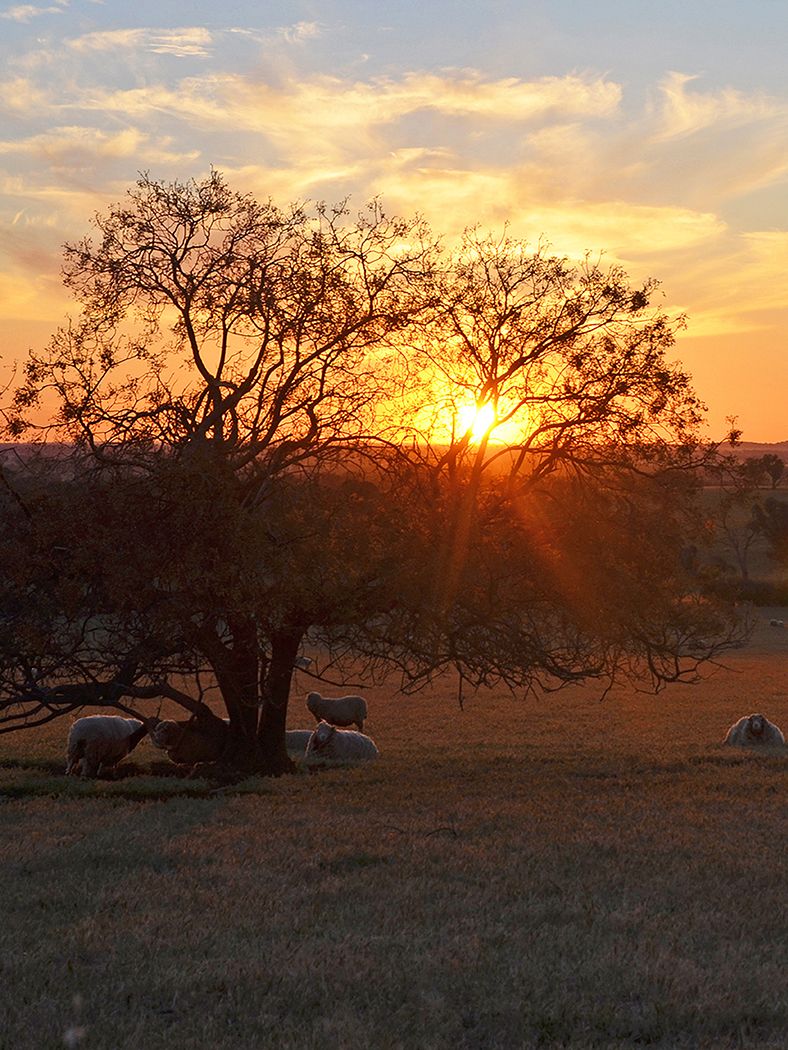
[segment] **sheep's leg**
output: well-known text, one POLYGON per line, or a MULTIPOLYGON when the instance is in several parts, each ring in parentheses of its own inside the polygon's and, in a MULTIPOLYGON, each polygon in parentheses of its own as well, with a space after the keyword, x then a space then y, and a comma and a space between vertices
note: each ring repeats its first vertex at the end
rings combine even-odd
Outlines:
POLYGON ((101 763, 101 756, 99 748, 94 742, 90 742, 86 747, 82 767, 82 774, 83 778, 95 778, 98 774, 101 763))
POLYGON ((67 756, 67 762, 65 775, 73 775, 78 772, 84 752, 84 743, 78 742, 75 747, 68 749, 67 756))
POLYGON ((357 725, 358 731, 363 733, 363 720, 360 720, 355 722, 356 727, 357 725))

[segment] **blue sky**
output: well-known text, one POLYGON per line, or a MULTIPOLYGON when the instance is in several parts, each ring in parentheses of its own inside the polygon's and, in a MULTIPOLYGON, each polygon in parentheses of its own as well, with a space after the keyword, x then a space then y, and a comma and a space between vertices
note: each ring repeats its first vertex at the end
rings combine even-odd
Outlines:
POLYGON ((235 187, 279 200, 351 198, 358 205, 378 193, 390 211, 423 213, 449 238, 471 223, 496 229, 509 220, 513 233, 535 241, 544 234, 560 253, 604 252, 638 279, 651 274, 661 279, 667 307, 690 314, 690 325, 678 348, 710 410, 711 432, 721 434, 725 416, 736 413, 752 440, 786 440, 788 269, 788 5, 780 0, 639 3, 607 0, 597 2, 277 3, 97 3, 90 0, 42 0, 29 4, 0 4, 0 311, 6 368, 28 345, 40 345, 71 305, 59 283, 60 245, 85 233, 90 215, 120 197, 142 169, 164 179, 203 176, 213 164, 235 187))

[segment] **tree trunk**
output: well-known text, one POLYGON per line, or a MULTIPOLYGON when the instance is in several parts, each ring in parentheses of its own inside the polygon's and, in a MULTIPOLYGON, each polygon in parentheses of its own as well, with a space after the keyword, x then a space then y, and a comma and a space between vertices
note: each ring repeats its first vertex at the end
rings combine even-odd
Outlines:
POLYGON ((262 709, 258 732, 259 751, 261 756, 263 772, 276 776, 293 771, 295 767, 286 750, 286 729, 287 711, 293 666, 300 646, 304 631, 299 626, 274 633, 270 639, 272 650, 264 687, 262 709))
POLYGON ((466 562, 474 517, 477 509, 477 502, 489 438, 485 436, 476 450, 469 478, 457 495, 448 547, 442 560, 436 587, 437 604, 441 614, 445 614, 451 607, 456 599, 466 562))
POLYGON ((216 662, 214 667, 219 687, 229 716, 230 724, 226 747, 222 759, 223 763, 242 769, 256 769, 259 765, 259 755, 256 736, 258 717, 258 645, 256 624, 251 618, 230 622, 233 639, 233 645, 224 658, 216 662))

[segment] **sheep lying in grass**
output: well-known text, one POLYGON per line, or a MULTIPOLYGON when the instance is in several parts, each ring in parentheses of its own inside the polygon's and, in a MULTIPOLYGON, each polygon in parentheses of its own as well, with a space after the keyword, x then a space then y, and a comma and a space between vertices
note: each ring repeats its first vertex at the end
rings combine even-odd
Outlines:
POLYGON ((322 720, 311 735, 306 751, 305 757, 307 761, 315 759, 328 759, 349 762, 376 759, 380 753, 373 740, 360 732, 339 729, 322 720))
POLYGON ((323 720, 334 726, 345 727, 356 724, 359 732, 363 732, 363 725, 367 715, 367 708, 366 701, 361 696, 351 695, 336 698, 324 697, 318 692, 310 692, 306 698, 306 706, 317 721, 323 720))
POLYGON ((753 714, 743 717, 729 728, 723 743, 736 746, 785 746, 785 738, 778 726, 772 723, 762 714, 753 714))
MULTIPOLYGON (((223 751, 226 740, 228 720, 204 723, 190 719, 183 721, 165 720, 158 723, 151 731, 151 740, 157 748, 164 751, 173 762, 180 765, 194 765, 201 762, 211 762, 218 761, 223 751)), ((312 730, 294 730, 286 732, 286 751, 303 756, 312 735, 312 730)))
POLYGON ((100 771, 107 772, 131 752, 148 732, 148 728, 140 719, 115 716, 94 715, 77 719, 71 726, 68 737, 66 775, 76 774, 80 770, 82 777, 96 777, 100 771))
POLYGON ((286 732, 286 750, 290 753, 302 756, 304 755, 310 739, 313 734, 313 730, 292 730, 286 732))
POLYGON ((225 748, 229 722, 218 718, 208 721, 202 721, 191 719, 183 721, 167 720, 160 721, 151 731, 151 741, 159 749, 165 751, 170 760, 179 765, 194 765, 200 762, 213 762, 218 761, 225 748))

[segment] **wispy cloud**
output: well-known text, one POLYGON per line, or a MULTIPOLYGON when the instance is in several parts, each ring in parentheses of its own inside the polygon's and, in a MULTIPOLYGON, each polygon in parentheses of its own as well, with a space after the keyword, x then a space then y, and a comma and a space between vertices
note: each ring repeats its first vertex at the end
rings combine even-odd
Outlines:
POLYGON ((621 94, 620 86, 604 80, 578 77, 548 78, 539 81, 489 80, 468 72, 439 75, 411 73, 401 78, 378 78, 367 81, 345 81, 337 77, 291 78, 277 84, 256 82, 239 75, 221 74, 184 78, 174 85, 159 82, 122 90, 92 92, 81 99, 83 113, 90 111, 136 123, 174 117, 190 127, 203 142, 232 125, 238 152, 235 157, 213 157, 214 162, 236 167, 246 150, 263 151, 270 162, 300 172, 307 166, 327 173, 355 168, 363 194, 363 173, 375 171, 380 156, 387 156, 414 132, 403 122, 418 120, 421 114, 433 114, 434 147, 472 154, 486 148, 478 133, 493 128, 510 142, 517 142, 524 128, 568 115, 575 119, 601 119, 615 115, 621 94))
POLYGON ((321 32, 319 25, 313 21, 300 21, 294 24, 278 28, 277 34, 282 39, 289 44, 300 44, 308 40, 317 38, 321 32))
POLYGON ((213 37, 210 31, 201 27, 187 27, 168 30, 129 29, 90 33, 68 40, 68 47, 76 53, 143 50, 157 54, 166 54, 178 57, 209 57, 212 52, 213 37))
POLYGON ((0 111, 20 117, 29 119, 30 112, 40 111, 49 106, 49 94, 39 86, 33 78, 20 76, 0 81, 0 111))
POLYGON ((24 4, 20 5, 15 5, 5 11, 0 13, 0 18, 15 21, 21 23, 26 23, 36 18, 49 14, 62 14, 64 10, 68 5, 68 0, 62 0, 57 4, 44 7, 33 5, 24 4))
POLYGON ((335 77, 322 77, 290 83, 278 88, 246 81, 237 83, 239 100, 251 104, 276 100, 292 116, 314 123, 327 121, 334 127, 384 123, 420 111, 433 111, 452 116, 471 116, 497 120, 528 121, 553 113, 570 113, 589 116, 606 116, 615 111, 621 99, 620 85, 598 78, 550 77, 528 82, 514 78, 490 80, 477 73, 447 71, 443 74, 410 73, 401 78, 378 78, 366 81, 347 82, 335 77))
POLYGON ((645 262, 667 252, 683 251, 713 242, 725 233, 726 225, 717 215, 667 204, 659 206, 618 199, 600 200, 560 197, 545 191, 542 186, 531 187, 518 169, 473 170, 454 167, 426 166, 417 162, 413 164, 400 164, 380 173, 376 182, 384 198, 403 210, 416 210, 429 216, 439 230, 456 230, 458 215, 493 229, 509 221, 513 230, 535 242, 545 236, 558 252, 573 255, 604 249, 611 257, 645 262))
POLYGON ((317 22, 303 21, 266 31, 237 27, 210 30, 204 27, 192 26, 168 29, 132 28, 92 32, 67 40, 67 47, 77 53, 99 53, 113 51, 146 51, 154 54, 173 55, 180 57, 210 57, 214 52, 215 46, 224 39, 234 36, 243 37, 259 45, 272 44, 301 45, 320 36, 321 30, 317 22))
POLYGON ((788 177, 788 100, 726 89, 705 91, 697 77, 672 73, 656 85, 651 103, 636 107, 613 78, 588 73, 530 79, 486 76, 475 70, 412 71, 382 76, 297 75, 289 60, 252 77, 219 61, 228 42, 236 56, 245 42, 253 54, 304 54, 303 46, 323 32, 314 22, 270 29, 131 29, 85 34, 62 45, 60 53, 22 67, 0 87, 0 102, 10 127, 0 145, 1 164, 19 177, 0 183, 0 215, 15 239, 7 274, 35 289, 39 267, 53 266, 58 244, 80 235, 91 212, 120 197, 139 169, 163 178, 203 175, 211 163, 227 173, 233 185, 266 198, 352 199, 352 207, 379 193, 388 212, 421 213, 449 237, 474 221, 494 230, 509 220, 513 234, 535 240, 544 233, 557 251, 571 255, 603 250, 637 277, 662 276, 669 299, 694 317, 691 334, 729 335, 770 326, 783 306, 788 234, 769 234, 763 197, 788 177), (203 58, 212 55, 210 71, 183 77, 168 57, 203 58), (119 88, 100 72, 110 62, 120 66, 128 57, 131 73, 119 88), (22 244, 35 232, 36 252, 25 257, 22 244), (143 77, 134 62, 141 51, 147 55, 143 77), (25 111, 37 117, 23 128, 25 111))
POLYGON ((705 92, 689 89, 692 84, 700 79, 697 75, 673 72, 665 77, 660 86, 660 102, 657 107, 658 121, 656 132, 658 138, 666 139, 687 136, 711 127, 734 126, 777 117, 784 117, 788 111, 785 101, 771 98, 762 93, 749 94, 729 88, 714 92, 705 92))
POLYGON ((56 170, 93 167, 102 159, 136 158, 144 156, 147 163, 159 162, 168 164, 193 162, 199 156, 197 151, 173 151, 138 128, 131 127, 111 133, 85 126, 63 126, 23 139, 0 141, 0 154, 25 154, 46 165, 49 169, 56 170))

